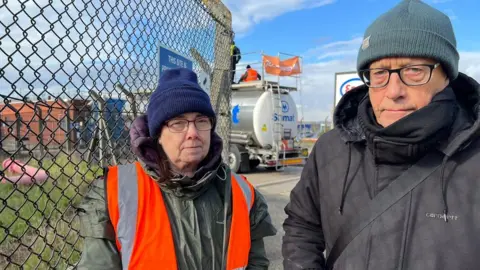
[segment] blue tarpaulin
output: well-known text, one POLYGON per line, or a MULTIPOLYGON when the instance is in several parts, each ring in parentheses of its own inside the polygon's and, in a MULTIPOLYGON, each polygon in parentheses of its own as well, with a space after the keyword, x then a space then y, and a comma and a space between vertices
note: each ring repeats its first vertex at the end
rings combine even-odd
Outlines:
MULTIPOLYGON (((126 100, 120 99, 110 98, 105 100, 105 104, 104 117, 112 140, 117 140, 121 139, 124 134, 125 130, 125 121, 122 116, 122 112, 125 106, 126 100)), ((88 127, 87 131, 88 135, 87 142, 94 135, 95 129, 99 123, 99 107, 97 102, 94 102, 92 109, 91 117, 88 122, 88 127)))
POLYGON ((125 129, 125 122, 123 116, 122 118, 122 113, 126 100, 116 99, 111 98, 106 100, 104 116, 107 123, 107 126, 113 139, 116 140, 121 138, 123 133, 125 129))

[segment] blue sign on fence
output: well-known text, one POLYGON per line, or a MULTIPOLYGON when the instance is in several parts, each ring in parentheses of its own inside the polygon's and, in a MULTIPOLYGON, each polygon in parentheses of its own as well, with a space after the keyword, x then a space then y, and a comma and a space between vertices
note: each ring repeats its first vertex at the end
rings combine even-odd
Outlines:
POLYGON ((159 75, 161 76, 165 70, 175 68, 181 67, 186 68, 193 70, 193 61, 190 59, 172 50, 161 45, 159 47, 159 61, 160 73, 159 75))

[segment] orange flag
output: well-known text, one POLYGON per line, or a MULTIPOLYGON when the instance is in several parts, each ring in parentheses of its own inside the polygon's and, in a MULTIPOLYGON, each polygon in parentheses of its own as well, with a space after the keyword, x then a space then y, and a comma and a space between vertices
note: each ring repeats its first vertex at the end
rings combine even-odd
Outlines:
POLYGON ((298 56, 281 61, 280 61, 279 57, 269 56, 263 55, 263 63, 266 73, 279 76, 289 76, 301 73, 299 58, 298 56))

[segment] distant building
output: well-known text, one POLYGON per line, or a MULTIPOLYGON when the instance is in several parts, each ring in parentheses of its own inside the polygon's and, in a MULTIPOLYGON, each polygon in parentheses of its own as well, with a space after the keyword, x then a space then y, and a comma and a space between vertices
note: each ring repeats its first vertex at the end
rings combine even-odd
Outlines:
POLYGON ((331 129, 332 124, 331 121, 304 121, 298 123, 298 130, 300 134, 307 137, 312 136, 316 134, 325 132, 325 130, 331 129))
POLYGON ((49 147, 63 145, 69 139, 71 143, 75 143, 79 138, 79 130, 85 125, 90 113, 90 107, 87 100, 80 99, 68 100, 55 100, 51 98, 45 101, 31 101, 27 102, 19 101, 4 102, 0 103, 0 137, 2 141, 2 148, 7 149, 16 148, 22 143, 29 146, 29 149, 36 146, 43 139, 43 145, 48 145, 49 147))

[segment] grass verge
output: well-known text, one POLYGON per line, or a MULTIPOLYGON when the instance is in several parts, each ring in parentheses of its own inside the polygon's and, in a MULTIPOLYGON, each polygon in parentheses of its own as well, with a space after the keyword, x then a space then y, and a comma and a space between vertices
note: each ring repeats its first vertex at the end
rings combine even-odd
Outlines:
POLYGON ((81 200, 90 184, 96 176, 100 175, 101 171, 99 167, 76 158, 62 154, 52 159, 37 161, 33 158, 27 165, 43 168, 50 176, 43 184, 22 185, 10 184, 0 184, 0 269, 67 269, 68 265, 74 265, 80 258, 83 242, 79 235, 80 227, 74 208, 81 200))

